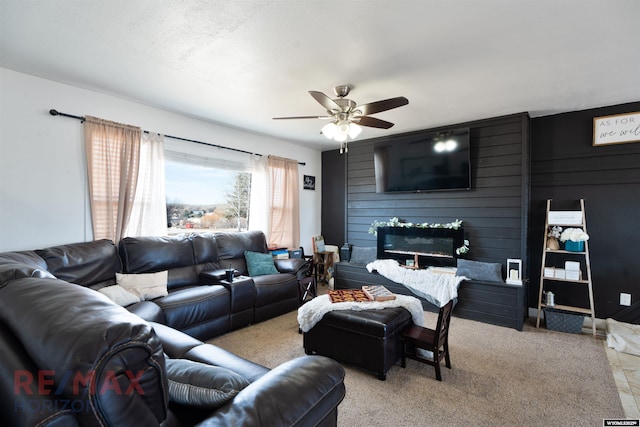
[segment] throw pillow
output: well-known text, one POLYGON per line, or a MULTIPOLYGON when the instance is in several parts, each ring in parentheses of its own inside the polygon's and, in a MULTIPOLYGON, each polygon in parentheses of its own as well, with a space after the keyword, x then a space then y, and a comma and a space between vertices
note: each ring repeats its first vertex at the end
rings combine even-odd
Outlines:
POLYGON ((183 359, 166 359, 166 368, 168 380, 170 401, 181 404, 203 408, 218 408, 230 400, 250 383, 246 378, 228 369, 183 359))
POLYGON ((276 274, 279 272, 276 268, 273 260, 273 256, 269 253, 264 253, 248 251, 245 251, 244 254, 247 266, 249 276, 257 276, 271 274, 276 274))
POLYGON ((467 260, 462 259, 458 259, 456 275, 466 277, 471 280, 485 281, 490 282, 498 282, 503 283, 502 272, 502 265, 498 263, 491 263, 467 260))
POLYGON ((131 274, 116 273, 116 283, 121 286, 126 290, 138 296, 142 300, 148 300, 168 295, 167 285, 168 281, 168 271, 166 270, 155 273, 131 274))
POLYGON ((350 263, 356 264, 363 265, 369 264, 377 259, 377 247, 363 247, 353 246, 351 252, 350 263))
POLYGON ((113 285, 102 288, 97 291, 105 295, 117 304, 124 307, 135 303, 140 301, 139 296, 128 291, 119 285, 113 285))

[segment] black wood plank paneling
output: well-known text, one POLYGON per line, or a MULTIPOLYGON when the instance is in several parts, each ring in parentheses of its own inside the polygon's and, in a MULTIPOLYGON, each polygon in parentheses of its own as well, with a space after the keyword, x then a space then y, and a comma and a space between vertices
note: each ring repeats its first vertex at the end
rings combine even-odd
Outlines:
POLYGON ((321 234, 324 238, 326 243, 341 247, 344 243, 346 226, 345 217, 346 202, 345 185, 345 171, 346 158, 339 154, 338 150, 326 151, 322 153, 322 199, 321 222, 321 234))
POLYGON ((464 221, 465 235, 471 242, 471 251, 467 258, 504 264, 507 258, 522 258, 526 264, 526 221, 528 208, 529 134, 527 113, 508 116, 424 131, 426 133, 461 127, 470 127, 472 190, 444 191, 425 193, 376 193, 373 157, 373 147, 378 142, 407 135, 353 142, 349 146, 347 161, 347 240, 352 244, 360 246, 375 246, 376 238, 367 231, 374 220, 385 221, 395 216, 409 222, 447 223, 459 218, 464 221))
MULTIPOLYGON (((594 147, 592 143, 593 118, 603 116, 640 111, 640 102, 626 104, 532 119, 531 144, 531 219, 529 228, 531 279, 529 302, 531 306, 537 304, 544 232, 544 219, 547 199, 552 199, 557 203, 568 200, 585 199, 587 230, 590 236, 589 244, 596 317, 601 318, 609 317, 632 323, 640 323, 639 310, 640 293, 639 232, 636 225, 640 210, 640 143, 631 143, 594 147), (632 302, 636 307, 619 306, 619 296, 621 292, 632 293, 632 302)), ((584 286, 559 286, 556 290, 557 296, 571 304, 589 306, 584 286)))

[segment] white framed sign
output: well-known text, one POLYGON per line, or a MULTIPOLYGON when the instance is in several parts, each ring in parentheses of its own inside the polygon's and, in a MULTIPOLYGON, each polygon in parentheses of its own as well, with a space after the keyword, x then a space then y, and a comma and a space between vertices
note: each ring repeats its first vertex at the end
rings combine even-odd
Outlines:
POLYGON ((597 146, 636 142, 640 141, 640 112, 628 113, 608 116, 596 117, 593 120, 593 146, 597 146))
POLYGON ((548 225, 582 225, 582 211, 549 211, 548 216, 548 225))

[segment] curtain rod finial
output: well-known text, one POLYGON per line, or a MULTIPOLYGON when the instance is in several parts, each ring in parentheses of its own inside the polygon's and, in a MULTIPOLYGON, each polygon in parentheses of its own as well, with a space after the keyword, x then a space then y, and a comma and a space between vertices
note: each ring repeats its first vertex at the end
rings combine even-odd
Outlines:
POLYGON ((53 109, 49 110, 50 115, 55 116, 59 115, 59 112, 57 110, 53 109))

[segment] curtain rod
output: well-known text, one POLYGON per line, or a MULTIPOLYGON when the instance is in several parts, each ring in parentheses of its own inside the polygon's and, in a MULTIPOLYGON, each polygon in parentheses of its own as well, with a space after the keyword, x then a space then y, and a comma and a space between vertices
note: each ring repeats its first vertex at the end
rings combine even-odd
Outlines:
MULTIPOLYGON (((164 135, 164 137, 189 142, 210 146, 217 148, 253 155, 262 156, 262 154, 252 152, 240 149, 229 147, 219 145, 180 137, 169 135, 164 135)), ((60 112, 54 109, 49 110, 49 112, 52 116, 62 116, 76 119, 82 122, 86 121, 85 117, 68 114, 60 112)), ((299 165, 306 165, 306 162, 298 162, 299 165)), ((144 133, 149 133, 149 131, 143 130, 144 133)))

